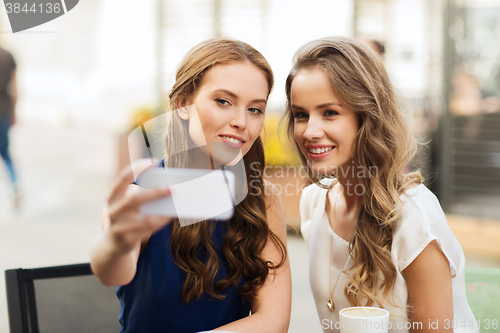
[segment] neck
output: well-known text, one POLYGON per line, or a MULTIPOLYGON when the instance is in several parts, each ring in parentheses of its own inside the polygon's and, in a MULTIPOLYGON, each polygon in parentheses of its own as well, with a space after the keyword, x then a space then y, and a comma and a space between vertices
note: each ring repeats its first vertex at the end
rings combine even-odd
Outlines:
POLYGON ((357 178, 355 165, 352 162, 347 165, 343 166, 338 169, 337 176, 338 182, 342 190, 342 194, 344 198, 346 205, 346 210, 349 211, 358 210, 362 203, 362 198, 364 194, 365 190, 363 184, 359 183, 359 179, 357 178))

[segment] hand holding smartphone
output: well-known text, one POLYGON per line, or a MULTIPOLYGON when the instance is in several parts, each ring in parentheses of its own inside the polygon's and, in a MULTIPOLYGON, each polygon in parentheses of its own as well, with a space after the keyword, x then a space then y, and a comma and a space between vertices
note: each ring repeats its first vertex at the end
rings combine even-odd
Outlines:
POLYGON ((178 217, 183 225, 182 220, 189 224, 209 219, 228 220, 234 215, 235 177, 231 171, 225 170, 185 169, 155 167, 146 169, 137 177, 136 182, 139 187, 145 189, 156 189, 171 188, 172 196, 155 200, 141 205, 140 212, 146 215, 156 215, 178 217))

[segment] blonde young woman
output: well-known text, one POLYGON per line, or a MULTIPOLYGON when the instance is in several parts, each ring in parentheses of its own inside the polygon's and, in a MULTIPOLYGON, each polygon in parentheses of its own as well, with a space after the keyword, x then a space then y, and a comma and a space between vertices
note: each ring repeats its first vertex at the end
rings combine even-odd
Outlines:
POLYGON ((170 96, 170 117, 165 145, 166 151, 162 166, 175 167, 220 168, 226 164, 223 155, 242 156, 247 178, 253 180, 251 188, 246 181, 236 186, 248 186, 248 195, 236 206, 234 218, 227 222, 209 220, 181 227, 178 219, 173 220, 158 216, 144 216, 138 213, 140 204, 168 195, 166 190, 149 190, 138 193, 127 190, 133 177, 132 171, 123 171, 109 198, 103 214, 103 234, 93 243, 91 251, 91 264, 93 271, 105 285, 118 285, 117 292, 121 305, 120 318, 121 332, 171 333, 190 333, 215 329, 239 332, 287 332, 291 306, 291 278, 286 249, 286 232, 280 198, 275 195, 271 184, 263 182, 261 176, 264 165, 263 147, 260 137, 267 100, 273 84, 273 74, 265 58, 251 46, 240 41, 228 39, 213 39, 201 43, 193 48, 180 64, 170 96), (208 142, 208 147, 197 143, 208 142))
POLYGON ((292 69, 286 81, 287 108, 285 117, 288 133, 309 173, 312 184, 303 190, 300 203, 301 229, 309 251, 310 282, 323 332, 339 332, 338 311, 346 307, 364 305, 386 308, 390 313, 391 332, 478 332, 475 320, 466 300, 464 281, 464 254, 448 225, 437 198, 422 184, 421 174, 417 172, 404 174, 405 167, 414 155, 416 147, 409 125, 379 56, 363 44, 344 38, 331 37, 309 42, 296 52, 292 69))

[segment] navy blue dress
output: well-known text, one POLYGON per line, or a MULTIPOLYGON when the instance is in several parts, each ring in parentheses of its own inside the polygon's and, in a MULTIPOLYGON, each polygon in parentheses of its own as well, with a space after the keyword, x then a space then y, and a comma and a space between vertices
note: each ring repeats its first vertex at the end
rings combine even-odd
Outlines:
MULTIPOLYGON (((250 311, 250 304, 237 294, 237 288, 228 288, 222 292, 226 296, 224 300, 215 300, 206 293, 199 299, 186 304, 182 299, 182 288, 186 273, 174 263, 170 251, 170 242, 171 224, 150 237, 146 247, 140 255, 135 277, 128 285, 119 287, 116 292, 121 304, 119 319, 121 326, 120 332, 135 333, 153 333, 157 332, 166 333, 191 333, 213 329, 248 316, 250 311)), ((217 246, 221 248, 223 238, 226 232, 226 222, 212 222, 216 224, 214 235, 217 246)), ((221 266, 216 279, 219 280, 228 274, 229 270, 226 262, 219 253, 221 266)), ((244 281, 242 280, 239 287, 243 285, 244 281)))

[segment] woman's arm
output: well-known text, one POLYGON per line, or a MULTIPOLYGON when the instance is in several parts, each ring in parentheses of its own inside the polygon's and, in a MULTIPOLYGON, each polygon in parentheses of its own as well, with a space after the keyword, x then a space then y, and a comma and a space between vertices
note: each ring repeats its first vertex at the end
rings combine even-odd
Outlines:
POLYGON ((453 308, 453 299, 450 266, 449 262, 436 240, 433 240, 403 272, 407 285, 409 294, 411 309, 411 320, 413 323, 413 332, 431 333, 449 332, 453 332, 452 325, 452 321, 454 317, 453 308), (438 322, 438 325, 431 328, 429 324, 438 322))
MULTIPOLYGON (((257 332, 262 333, 287 333, 289 325, 291 308, 291 274, 288 256, 281 267, 277 271, 275 276, 271 270, 265 282, 259 290, 251 308, 252 315, 216 329, 234 331, 240 333, 253 333, 257 332)), ((286 228, 281 200, 278 192, 275 186, 271 183, 265 182, 266 203, 268 223, 270 228, 281 240, 286 245, 286 228)), ((269 238, 262 254, 265 260, 269 260, 277 264, 281 261, 281 253, 279 248, 271 238, 269 238)))
POLYGON ((102 223, 103 233, 92 243, 90 253, 92 271, 104 285, 125 285, 131 282, 135 275, 138 260, 142 244, 147 241, 153 232, 160 229, 170 222, 171 218, 152 216, 144 216, 139 213, 139 207, 143 203, 169 195, 170 191, 162 190, 133 191, 138 187, 130 184, 134 177, 132 168, 130 167, 121 172, 120 179, 116 184, 103 210, 102 223))

